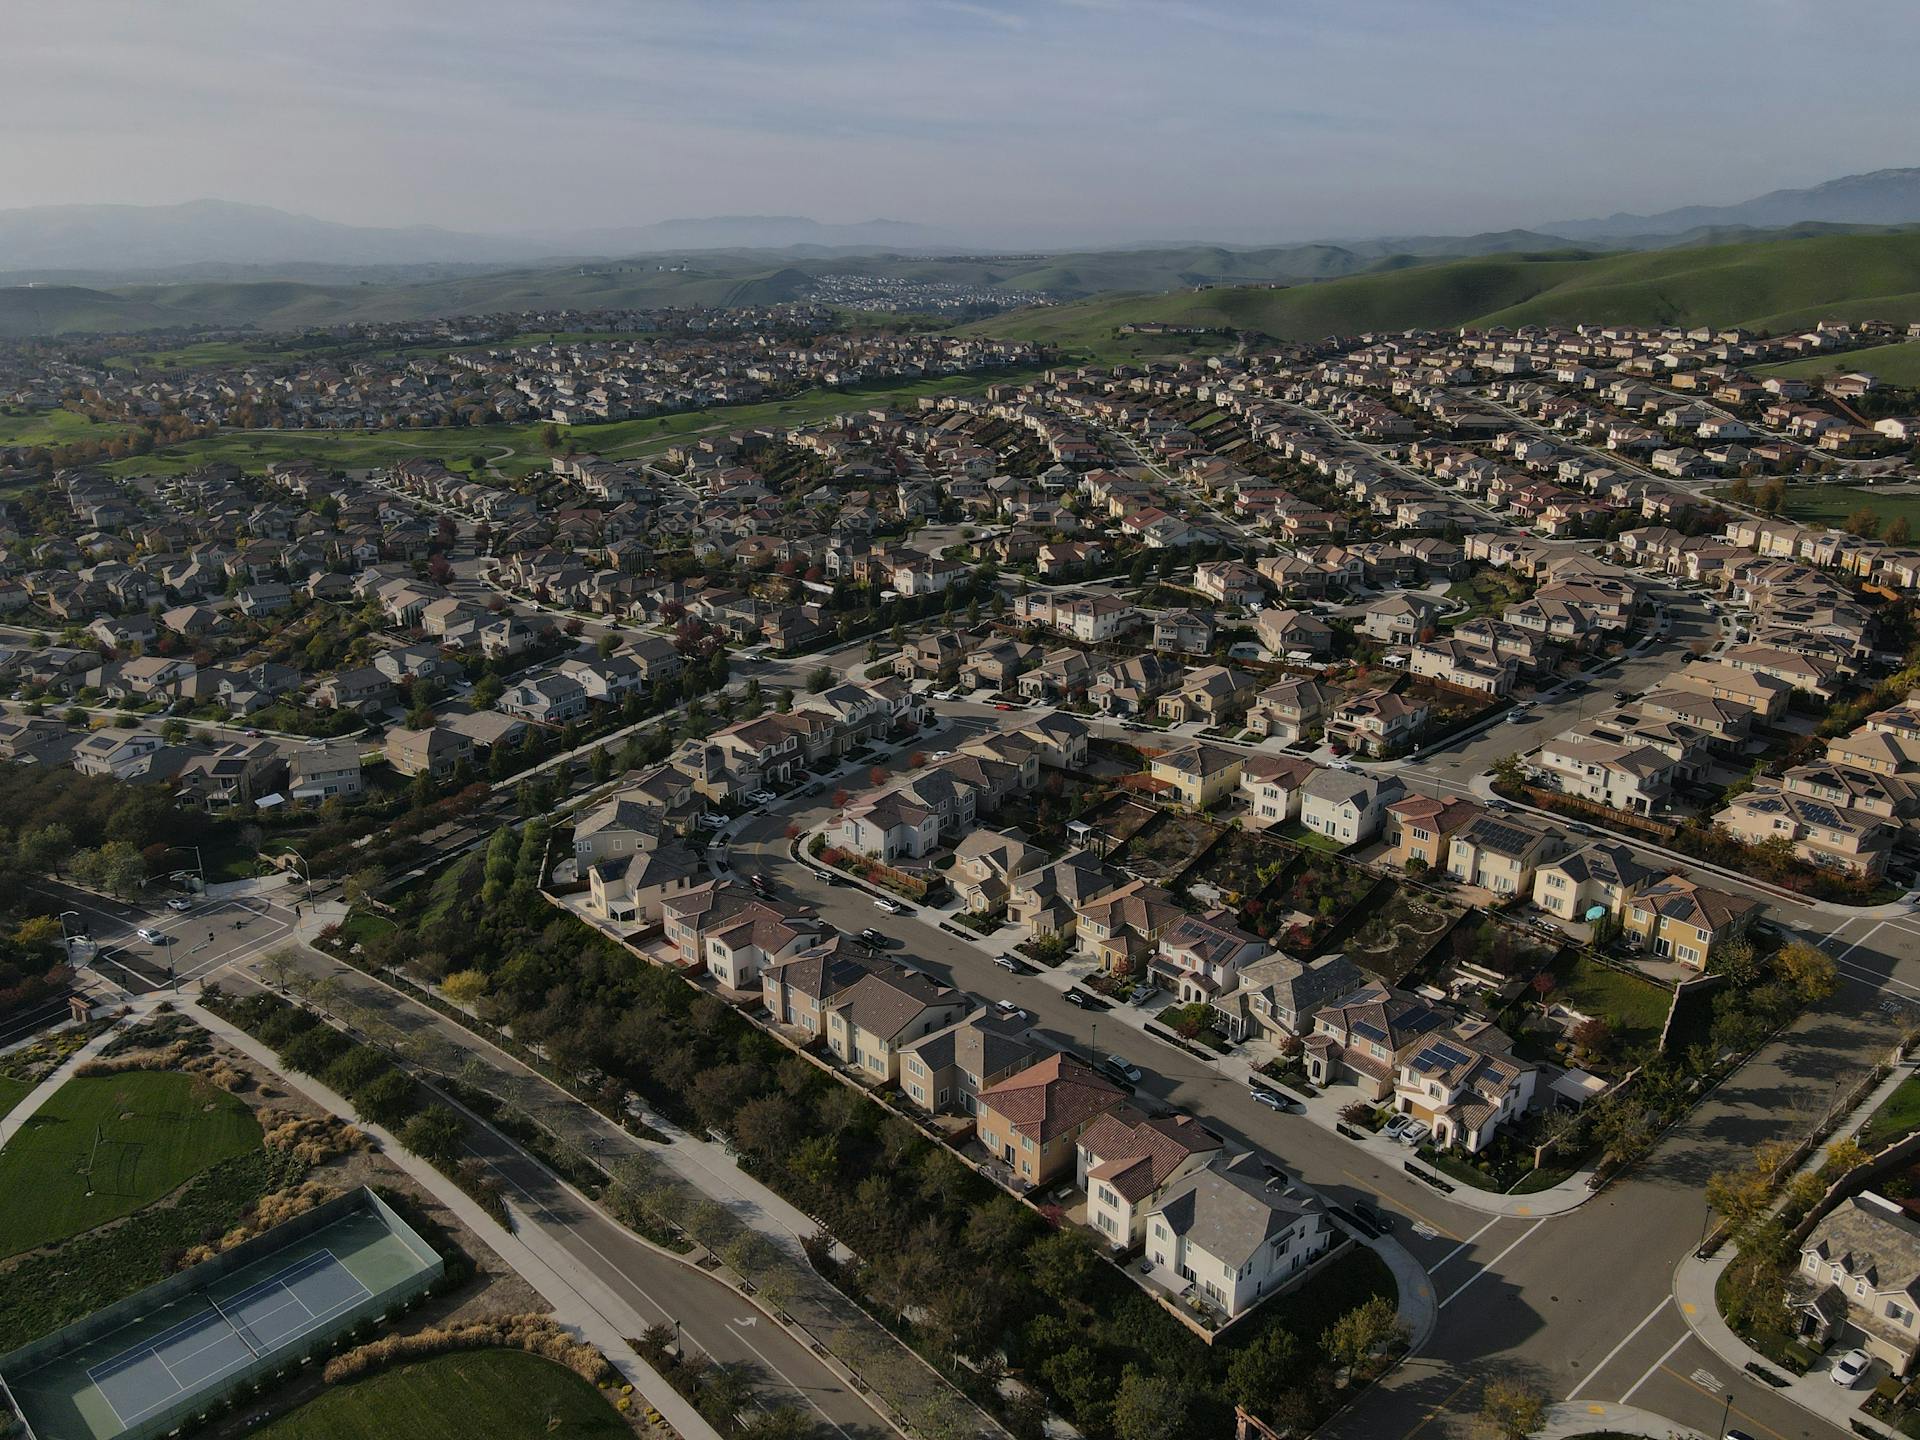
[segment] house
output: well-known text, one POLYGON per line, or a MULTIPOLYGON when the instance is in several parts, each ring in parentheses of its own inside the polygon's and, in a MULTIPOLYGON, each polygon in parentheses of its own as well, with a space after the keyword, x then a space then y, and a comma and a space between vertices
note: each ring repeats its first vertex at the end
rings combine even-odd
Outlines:
POLYGON ((800 1031, 814 1040, 825 1035, 826 1002, 845 988, 883 964, 857 948, 859 943, 836 933, 807 946, 791 956, 769 960, 762 968, 762 999, 774 1022, 800 1031))
POLYGON ((1246 1152, 1223 1166, 1199 1169, 1171 1183, 1143 1219, 1145 1257, 1182 1299, 1196 1299, 1225 1318, 1234 1318, 1305 1273, 1330 1250, 1336 1236, 1321 1199, 1271 1189, 1264 1166, 1253 1152, 1246 1152))
POLYGON ((1385 819, 1385 839, 1394 847, 1391 862, 1405 869, 1417 860, 1424 869, 1446 869, 1453 835, 1486 813, 1479 804, 1461 797, 1441 799, 1415 794, 1404 796, 1387 807, 1385 819))
POLYGON ((1539 751, 1538 770, 1563 793, 1628 813, 1651 814, 1665 807, 1679 762, 1660 750, 1644 744, 1557 737, 1546 742, 1539 751))
POLYGON ((1441 608, 1437 603, 1422 595, 1403 592, 1383 597, 1369 604, 1365 609, 1362 627, 1365 634, 1376 641, 1393 644, 1412 644, 1426 636, 1441 608))
POLYGON ((1483 814, 1459 829, 1449 841, 1447 871, 1456 879, 1489 891, 1498 896, 1529 896, 1538 865, 1557 856, 1564 847, 1557 833, 1514 816, 1483 814))
POLYGON ((1236 1043, 1255 1033, 1275 1044, 1310 1033, 1318 1009, 1361 988, 1367 977, 1342 954, 1330 954, 1306 962, 1278 952, 1240 966, 1238 987, 1212 1001, 1219 1030, 1236 1043))
POLYGON ((312 740, 289 755, 289 799, 317 804, 333 799, 352 802, 364 794, 361 746, 356 740, 312 740))
POLYGON ((555 672, 513 685, 500 696, 496 706, 502 713, 537 724, 549 726, 563 726, 586 718, 588 711, 588 693, 577 680, 555 672))
POLYGON ((1835 1339, 1843 1323, 1860 1334, 1869 1353, 1888 1364, 1896 1377, 1908 1375, 1920 1344, 1920 1222, 1902 1206, 1871 1190, 1842 1201, 1816 1224, 1801 1245, 1799 1264, 1788 1285, 1797 1333, 1821 1345, 1835 1339))
POLYGON ((1389 690, 1376 688, 1355 694, 1335 706, 1326 726, 1327 740, 1350 750, 1378 757, 1409 748, 1426 724, 1430 709, 1424 702, 1408 700, 1389 690))
POLYGON ((1496 651, 1453 638, 1417 642, 1409 653, 1408 667, 1411 674, 1451 688, 1492 698, 1501 698, 1511 693, 1519 666, 1515 659, 1499 655, 1496 651))
POLYGON ((436 781, 448 779, 461 764, 471 764, 474 752, 473 742, 464 735, 438 724, 424 729, 392 728, 385 734, 383 752, 391 768, 397 773, 409 776, 427 773, 436 781))
POLYGON ((1079 1138, 1076 1148, 1076 1181, 1087 1196, 1087 1222, 1116 1251, 1132 1250, 1144 1237, 1146 1213, 1169 1185, 1208 1165, 1221 1152, 1222 1142, 1189 1114, 1147 1117, 1124 1103, 1101 1115, 1079 1138))
POLYGON ((1225 560, 1201 563, 1196 567, 1194 589, 1221 605, 1233 608, 1257 604, 1265 597, 1260 575, 1254 569, 1239 561, 1225 560))
POLYGON ((1449 1026, 1449 1016, 1418 997, 1378 981, 1369 981, 1354 991, 1321 1007, 1305 1040, 1304 1064, 1309 1081, 1322 1088, 1342 1079, 1354 1081, 1366 1099, 1384 1101, 1395 1087, 1400 1059, 1449 1026))
POLYGON ((1198 610, 1186 609, 1161 613, 1154 618, 1152 643, 1155 648, 1173 652, 1198 655, 1212 651, 1217 627, 1213 615, 1198 610))
POLYGON ((1169 892, 1137 878, 1086 902, 1078 914, 1077 935, 1080 952, 1098 961, 1103 969, 1115 972, 1130 971, 1136 959, 1143 959, 1152 951, 1165 931, 1187 913, 1169 892))
POLYGON ((1302 757, 1265 754, 1249 754, 1244 757, 1240 785, 1248 807, 1246 821, 1249 826, 1262 829, 1296 820, 1300 814, 1303 784, 1321 767, 1302 757))
POLYGON ((1200 742, 1190 742, 1151 758, 1150 767, 1151 778, 1178 802, 1196 810, 1210 809, 1239 788, 1245 756, 1242 752, 1200 742))
POLYGON ((1089 701, 1104 714, 1125 716, 1144 713, 1159 695, 1184 675, 1184 669, 1179 664, 1151 652, 1119 661, 1096 676, 1089 692, 1089 701))
POLYGON ((661 905, 662 929, 685 965, 703 965, 722 984, 737 991, 762 990, 761 973, 767 966, 819 942, 821 923, 807 910, 756 894, 730 880, 718 879, 698 884, 665 899, 661 905))
POLYGON ((1256 617, 1254 628, 1259 642, 1268 653, 1277 657, 1299 656, 1309 660, 1331 655, 1333 647, 1333 633, 1330 627, 1310 612, 1282 608, 1264 610, 1256 617))
POLYGON ((1007 906, 1015 878, 1045 861, 1047 855, 1016 836, 982 828, 972 831, 954 847, 954 862, 949 872, 949 879, 968 912, 985 914, 1007 906))
POLYGON ((620 851, 609 850, 599 858, 578 864, 578 872, 588 880, 588 906, 594 913, 614 923, 633 926, 648 926, 664 919, 663 903, 668 897, 685 892, 706 879, 705 863, 692 849, 678 841, 657 836, 620 851))
POLYGON ((211 811, 250 803, 277 789, 284 782, 288 765, 275 748, 263 742, 236 742, 221 745, 208 754, 195 755, 181 767, 176 778, 180 797, 211 811))
POLYGON ((1234 911, 1217 905, 1203 913, 1184 915, 1165 928, 1149 966, 1149 975, 1173 992, 1181 1005, 1208 1001, 1237 987, 1240 966, 1259 958, 1266 948, 1262 940, 1238 927, 1234 911))
POLYGON ((1014 923, 1028 926, 1036 937, 1054 934, 1073 935, 1080 910, 1093 898, 1111 892, 1122 883, 1120 875, 1089 851, 1076 850, 1049 864, 1042 865, 1015 877, 1011 884, 1008 907, 1009 917, 1014 923))
POLYGON ((657 807, 617 794, 577 820, 573 834, 573 853, 576 864, 582 872, 606 859, 625 856, 657 846, 663 831, 663 815, 657 807))
POLYGON ((1635 942, 1661 956, 1669 956, 1704 971, 1715 945, 1742 936, 1762 911, 1759 903, 1704 886, 1677 873, 1636 889, 1624 902, 1619 916, 1626 934, 1635 942))
POLYGON ((866 974, 825 1001, 827 1047, 845 1064, 854 1067, 865 1081, 878 1085, 899 1081, 902 1046, 964 1019, 973 1002, 966 993, 907 970, 891 970, 866 974))
MULTIPOLYGON (((926 803, 901 788, 877 793, 848 806, 840 827, 840 842, 851 850, 891 863, 898 859, 920 859, 939 847, 946 828, 961 828, 944 819, 938 806, 926 803)), ((972 820, 969 812, 963 824, 972 820)))
POLYGON ((1672 687, 1742 704, 1767 719, 1777 719, 1786 712, 1793 687, 1792 683, 1766 671, 1742 668, 1722 662, 1694 661, 1675 672, 1669 681, 1672 687))
POLYGON ((1304 827, 1337 842, 1344 847, 1367 842, 1383 825, 1386 807, 1407 793, 1402 781, 1391 775, 1376 777, 1328 767, 1310 776, 1301 789, 1300 822, 1304 827))
POLYGON ((1777 782, 1760 781, 1748 790, 1732 798, 1713 820, 1740 841, 1753 844, 1782 839, 1791 842, 1795 856, 1809 863, 1864 878, 1877 878, 1885 873, 1893 841, 1893 832, 1882 818, 1811 796, 1786 790, 1777 782))
POLYGON ((384 707, 392 701, 394 693, 391 679, 377 668, 370 665, 339 670, 323 680, 316 692, 316 704, 340 710, 350 710, 365 714, 384 707))
POLYGON ((1434 1144, 1441 1149, 1457 1147, 1473 1154, 1488 1145, 1503 1124, 1524 1113, 1533 1100, 1537 1068, 1514 1058, 1510 1039, 1486 1021, 1468 1019, 1441 1033, 1429 1035, 1398 1062, 1393 1103, 1397 1113, 1411 1115, 1431 1129, 1434 1144))
POLYGON ((1566 922, 1584 921, 1596 906, 1617 914, 1630 892, 1657 873, 1637 861, 1629 847, 1611 842, 1597 842, 1544 863, 1535 870, 1532 899, 1535 905, 1566 922))
POLYGON ((1126 1102, 1126 1093, 1072 1055, 1054 1054, 980 1091, 977 1102, 975 1134, 988 1154, 1007 1165, 1019 1189, 1043 1187, 1076 1166, 1078 1140, 1100 1116, 1126 1102))
POLYGON ((1220 665, 1211 665, 1190 671, 1172 691, 1158 697, 1157 714, 1176 723, 1198 722, 1214 727, 1226 724, 1246 709, 1256 690, 1255 682, 1243 672, 1220 665))
POLYGON ((1316 681, 1308 679, 1291 679, 1281 681, 1258 693, 1248 711, 1246 718, 1247 728, 1257 735, 1277 740, 1284 745, 1293 745, 1309 740, 1315 736, 1326 712, 1327 702, 1325 689, 1316 681))
POLYGON ((928 1112, 976 1114, 980 1092, 1031 1066, 1042 1052, 1028 1037, 1029 1019, 982 1008, 947 1026, 905 1043, 900 1047, 900 1085, 911 1102, 928 1112))

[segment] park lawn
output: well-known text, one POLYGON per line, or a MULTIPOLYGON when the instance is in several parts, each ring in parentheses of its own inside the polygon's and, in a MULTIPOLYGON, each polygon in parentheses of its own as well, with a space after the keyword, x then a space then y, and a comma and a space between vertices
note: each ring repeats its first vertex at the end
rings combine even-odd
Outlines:
POLYGON ((1909 341, 1842 353, 1755 367, 1755 374, 1807 379, 1824 376, 1860 372, 1872 374, 1883 383, 1901 387, 1920 387, 1920 341, 1909 341))
POLYGON ((1876 1109, 1856 1137, 1863 1148, 1871 1152, 1920 1128, 1920 1076, 1908 1076, 1876 1109))
POLYGON ((4 1117, 16 1105, 34 1088, 31 1084, 5 1076, 0 1076, 0 1117, 4 1117))
POLYGON ((42 411, 0 412, 0 445, 56 446, 91 440, 109 440, 129 433, 129 426, 99 422, 69 410, 56 409, 42 411))
POLYGON ((634 1432, 597 1388, 555 1363, 524 1352, 494 1349, 451 1353, 409 1363, 327 1391, 252 1434, 253 1440, 519 1440, 552 1433, 573 1440, 630 1440, 634 1432))
MULTIPOLYGON (((1879 517, 1883 531, 1896 518, 1904 517, 1914 534, 1920 534, 1920 492, 1887 493, 1871 487, 1820 484, 1786 485, 1781 517, 1803 523, 1820 523, 1840 528, 1855 511, 1866 509, 1879 517)), ((1725 491, 1723 487, 1710 493, 1723 499, 1725 491)))
POLYGON ((215 1164, 261 1147, 260 1126, 240 1099, 196 1077, 172 1072, 135 1071, 69 1080, 26 1123, 0 1158, 0 1258, 71 1237, 143 1208, 215 1164), (91 1162, 93 1194, 89 1195, 85 1171, 91 1162))
POLYGON ((1574 950, 1557 959, 1552 970, 1557 985, 1551 998, 1589 1015, 1604 1017, 1613 1028, 1616 1042, 1623 1050, 1656 1043, 1674 999, 1670 991, 1651 981, 1600 963, 1574 950))

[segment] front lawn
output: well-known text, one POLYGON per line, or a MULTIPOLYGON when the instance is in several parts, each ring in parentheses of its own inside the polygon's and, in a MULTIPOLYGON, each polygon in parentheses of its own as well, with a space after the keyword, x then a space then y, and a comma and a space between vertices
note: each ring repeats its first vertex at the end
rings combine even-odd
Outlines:
POLYGON ((1920 1128, 1920 1075, 1909 1075, 1875 1110, 1857 1136, 1858 1143, 1870 1153, 1920 1128))
POLYGON ((556 1363, 522 1351, 495 1349, 450 1353, 402 1365, 345 1385, 332 1387, 254 1434, 256 1440, 522 1440, 528 1436, 559 1435, 574 1440, 632 1440, 633 1430, 597 1388, 556 1363))
POLYGON ((0 1258, 72 1236, 145 1207, 208 1168, 262 1147, 261 1129, 247 1107, 233 1095, 198 1078, 180 1073, 134 1071, 123 1074, 71 1079, 29 1120, 0 1157, 0 1258))
POLYGON ((3 1117, 34 1088, 31 1084, 0 1075, 0 1117, 3 1117))
POLYGON ((1224 1054, 1230 1046, 1212 1027, 1214 1013, 1211 1006, 1202 1001, 1189 1004, 1169 1006, 1160 1011, 1156 1018, 1163 1025, 1190 1042, 1204 1045, 1224 1054))

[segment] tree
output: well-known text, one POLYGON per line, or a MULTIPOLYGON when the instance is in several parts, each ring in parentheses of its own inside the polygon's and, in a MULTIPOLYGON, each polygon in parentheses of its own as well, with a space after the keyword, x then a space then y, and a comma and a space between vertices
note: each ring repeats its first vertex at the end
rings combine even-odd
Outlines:
POLYGON ((1737 1171, 1717 1173, 1709 1177, 1706 1187, 1707 1201, 1723 1219, 1731 1232, 1737 1236, 1746 1232, 1751 1225, 1766 1213, 1772 1191, 1771 1176, 1750 1167, 1737 1171))
POLYGON ((17 843, 17 852, 22 863, 31 870, 58 874, 73 852, 75 840, 69 826, 55 822, 22 833, 17 843))
POLYGON ((1487 1429, 1499 1440, 1525 1440, 1546 1425, 1548 1403, 1545 1395, 1536 1388, 1518 1379, 1497 1378, 1488 1381, 1483 1389, 1480 1417, 1487 1429))
POLYGON ((1030 1247, 1027 1252, 1030 1278, 1039 1289, 1063 1305, 1083 1298, 1101 1262, 1091 1246, 1079 1232, 1063 1229, 1050 1234, 1030 1247))
POLYGON ((39 915, 24 919, 14 931, 14 943, 24 950, 30 951, 59 943, 63 934, 60 920, 53 915, 39 915))
POLYGON ((595 748, 589 758, 589 770, 595 784, 604 784, 612 774, 613 758, 605 746, 595 748))
POLYGON ((1843 524, 1848 533, 1858 536, 1870 538, 1878 534, 1879 526, 1879 516, 1869 508, 1861 507, 1850 513, 1843 524))
POLYGON ((484 972, 472 969, 449 973, 440 983, 441 990, 447 999, 458 1005, 471 1007, 484 997, 489 988, 488 978, 484 972))
POLYGON ((1901 515, 1895 517, 1886 528, 1883 538, 1891 545, 1906 545, 1911 541, 1912 535, 1911 527, 1908 517, 1901 515))
POLYGON ((1599 1017, 1589 1017, 1573 1027, 1568 1037, 1575 1049, 1576 1054, 1584 1061, 1591 1061, 1604 1056, 1613 1041, 1613 1029, 1606 1019, 1599 1017))
POLYGON ((1844 1138, 1835 1142, 1828 1147, 1821 1171, 1835 1179, 1869 1162, 1870 1157, 1865 1149, 1853 1138, 1844 1138))
POLYGON ((1357 1370, 1378 1351, 1398 1339, 1404 1339, 1404 1332, 1398 1321, 1395 1303, 1384 1296, 1375 1296, 1337 1319, 1322 1338, 1323 1347, 1334 1362, 1351 1370, 1357 1370))
POLYGON ((374 895, 385 881, 385 873, 378 866, 366 866, 348 876, 343 887, 343 894, 350 908, 369 906, 374 895))
POLYGON ((438 1166, 446 1166, 458 1161, 466 1129, 464 1120, 444 1105, 434 1104, 408 1121, 398 1137, 404 1147, 438 1166))
POLYGON ((1758 506, 1768 514, 1778 514, 1785 504, 1785 485, 1783 480, 1775 478, 1762 489, 1758 497, 1758 506))
POLYGON ((600 658, 605 659, 610 658, 620 643, 618 633, 609 631, 602 634, 596 642, 596 651, 600 658))
POLYGON ((806 681, 806 686, 809 693, 820 693, 834 684, 834 674, 830 667, 822 665, 809 672, 806 681))
POLYGON ((1177 1440, 1188 1432, 1191 1398, 1184 1387, 1163 1376, 1145 1373, 1130 1365, 1124 1373, 1114 1398, 1113 1415, 1113 1432, 1117 1440, 1177 1440))
POLYGON ((1525 785, 1526 773, 1524 764, 1518 754, 1509 754, 1497 760, 1489 770, 1498 787, 1516 789, 1525 785))
POLYGON ((1837 965, 1833 958, 1813 945, 1800 941, 1795 941, 1783 947, 1775 957, 1774 967, 1779 976, 1790 988, 1803 1005, 1817 1004, 1832 995, 1838 984, 1837 965))
POLYGON ((1292 1333, 1279 1327, 1269 1327, 1236 1353, 1227 1370, 1225 1385, 1226 1398, 1252 1413, 1272 1421, 1275 1400, 1295 1384, 1304 1363, 1299 1345, 1292 1333))

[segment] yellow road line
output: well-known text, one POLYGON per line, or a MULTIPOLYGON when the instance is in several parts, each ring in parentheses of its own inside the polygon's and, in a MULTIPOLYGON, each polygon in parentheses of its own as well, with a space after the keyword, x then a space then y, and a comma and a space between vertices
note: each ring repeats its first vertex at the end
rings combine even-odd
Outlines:
MULTIPOLYGON (((1707 1398, 1724 1402, 1724 1397, 1715 1393, 1686 1376, 1682 1375, 1663 1364, 1659 1369, 1681 1383, 1688 1386, 1707 1398)), ((1779 1440, 1790 1440, 1784 1433, 1776 1430, 1743 1411, 1738 1406, 1732 1406, 1730 1413, 1765 1431, 1779 1440)))
MULTIPOLYGON (((1446 1226, 1427 1216, 1411 1205, 1404 1202, 1398 1202, 1401 1207, 1417 1217, 1424 1223, 1450 1239, 1459 1241, 1463 1238, 1446 1226)), ((1351 1171, 1343 1170, 1343 1174, 1369 1190, 1369 1193, 1377 1195, 1378 1192, 1373 1190, 1371 1182, 1351 1171)))
POLYGON ((1403 1440, 1410 1440, 1429 1424, 1451 1401, 1476 1382, 1477 1377, 1469 1377, 1439 1402, 1435 1404, 1422 1420, 1409 1430, 1403 1440))

